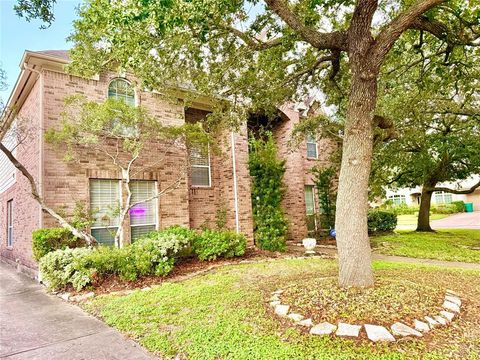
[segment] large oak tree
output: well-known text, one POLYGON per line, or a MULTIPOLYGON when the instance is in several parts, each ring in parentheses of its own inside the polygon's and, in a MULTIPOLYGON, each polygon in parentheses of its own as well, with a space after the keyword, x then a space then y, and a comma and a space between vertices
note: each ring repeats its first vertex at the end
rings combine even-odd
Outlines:
POLYGON ((367 230, 367 197, 373 145, 377 92, 380 71, 386 57, 402 34, 413 31, 423 34, 426 42, 433 42, 448 53, 457 46, 469 46, 477 44, 479 3, 467 0, 402 0, 398 1, 358 0, 301 0, 297 1, 279 0, 252 1, 242 0, 206 0, 174 1, 154 0, 132 1, 90 0, 81 10, 81 19, 75 23, 73 58, 73 69, 82 75, 92 75, 107 65, 134 72, 146 87, 166 92, 168 88, 183 86, 200 93, 229 98, 231 107, 222 111, 230 115, 243 113, 246 105, 251 110, 271 108, 302 96, 329 78, 333 80, 341 64, 347 65, 350 75, 343 152, 338 191, 336 223, 340 270, 339 282, 343 286, 373 286, 373 276, 370 261, 370 248, 367 230))

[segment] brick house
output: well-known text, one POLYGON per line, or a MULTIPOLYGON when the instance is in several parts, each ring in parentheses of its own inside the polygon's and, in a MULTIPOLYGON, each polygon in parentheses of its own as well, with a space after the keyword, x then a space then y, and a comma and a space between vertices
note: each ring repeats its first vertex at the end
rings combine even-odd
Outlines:
MULTIPOLYGON (((43 139, 45 130, 58 125, 66 95, 83 94, 89 99, 100 102, 111 96, 145 107, 164 124, 174 125, 201 120, 207 115, 210 108, 208 99, 201 99, 185 108, 180 98, 178 103, 167 102, 154 92, 141 91, 134 88, 128 76, 120 77, 113 73, 103 73, 93 78, 87 79, 66 74, 63 68, 69 61, 67 51, 54 50, 34 52, 26 50, 20 64, 21 72, 6 106, 16 109, 16 119, 28 120, 29 139, 17 145, 15 136, 4 138, 4 145, 15 147, 15 154, 35 178, 41 195, 49 206, 71 215, 76 203, 81 202, 101 213, 121 198, 121 176, 111 161, 94 152, 86 153, 84 159, 74 164, 65 162, 61 153, 43 139)), ((136 173, 133 179, 132 190, 134 198, 144 199, 158 192, 180 176, 178 164, 185 163, 190 155, 191 169, 188 177, 181 180, 179 186, 159 198, 144 204, 140 216, 130 220, 126 229, 127 237, 131 242, 145 232, 177 224, 197 228, 205 224, 213 225, 221 212, 226 215, 226 227, 243 233, 248 237, 249 245, 253 245, 253 228, 248 153, 247 124, 237 132, 225 134, 220 141, 221 152, 192 157, 185 149, 165 149, 161 144, 151 143, 149 155, 138 159, 139 165, 143 170, 136 173), (165 160, 158 164, 156 154, 166 152, 165 160)), ((54 220, 40 208, 30 195, 29 182, 0 153, 0 255, 2 259, 15 263, 28 271, 36 269, 36 264, 32 257, 31 234, 34 229, 57 226, 54 220)), ((327 162, 331 144, 322 140, 318 142, 313 138, 295 151, 290 150, 287 143, 293 127, 301 118, 300 112, 291 107, 281 108, 281 119, 273 130, 274 136, 278 143, 280 156, 286 159, 287 171, 285 177, 285 211, 290 224, 289 240, 299 240, 307 235, 307 210, 311 212, 314 205, 311 176, 308 171, 315 162, 327 162)), ((90 230, 100 243, 112 244, 111 230, 117 226, 114 221, 106 224, 97 217, 90 230)))

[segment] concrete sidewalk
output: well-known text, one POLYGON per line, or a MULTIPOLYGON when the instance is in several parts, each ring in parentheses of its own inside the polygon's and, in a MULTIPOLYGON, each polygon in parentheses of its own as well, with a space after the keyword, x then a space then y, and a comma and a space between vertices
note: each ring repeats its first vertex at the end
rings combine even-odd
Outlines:
POLYGON ((81 309, 45 292, 44 288, 3 262, 0 263, 0 359, 47 359, 51 360, 124 359, 135 360, 155 358, 133 341, 125 338, 116 331, 97 319, 85 313, 81 309))

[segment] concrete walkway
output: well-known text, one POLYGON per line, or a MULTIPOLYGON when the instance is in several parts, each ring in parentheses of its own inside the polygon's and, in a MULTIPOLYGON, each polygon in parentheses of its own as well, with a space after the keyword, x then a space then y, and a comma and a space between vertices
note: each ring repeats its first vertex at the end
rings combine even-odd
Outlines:
POLYGON ((150 359, 154 358, 136 343, 125 338, 116 331, 97 319, 85 313, 79 308, 67 303, 56 297, 46 293, 44 288, 3 262, 0 263, 0 359, 21 359, 76 360, 127 359, 131 360, 150 359))

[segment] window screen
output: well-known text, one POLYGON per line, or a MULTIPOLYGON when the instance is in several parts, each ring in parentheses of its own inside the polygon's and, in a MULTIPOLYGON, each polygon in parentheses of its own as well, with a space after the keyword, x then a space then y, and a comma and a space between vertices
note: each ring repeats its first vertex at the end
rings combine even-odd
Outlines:
POLYGON ((191 173, 191 184, 194 186, 202 186, 209 187, 211 182, 210 175, 210 156, 208 148, 203 150, 192 148, 190 151, 191 173))
POLYGON ((317 158, 317 144, 315 136, 311 134, 309 134, 306 139, 307 153, 307 157, 310 158, 317 158))
POLYGON ((9 200, 7 203, 7 246, 9 246, 9 247, 13 246, 13 200, 9 200))
POLYGON ((157 195, 156 182, 154 181, 134 181, 129 184, 132 194, 131 204, 134 204, 140 202, 129 210, 131 230, 131 241, 134 241, 143 235, 156 229, 157 219, 157 199, 151 199, 157 195), (149 199, 149 201, 144 201, 149 199))
POLYGON ((91 232, 92 234, 100 244, 110 245, 114 245, 114 236, 119 224, 119 218, 118 213, 120 197, 120 184, 119 180, 90 180, 90 203, 94 221, 91 228, 91 232))

